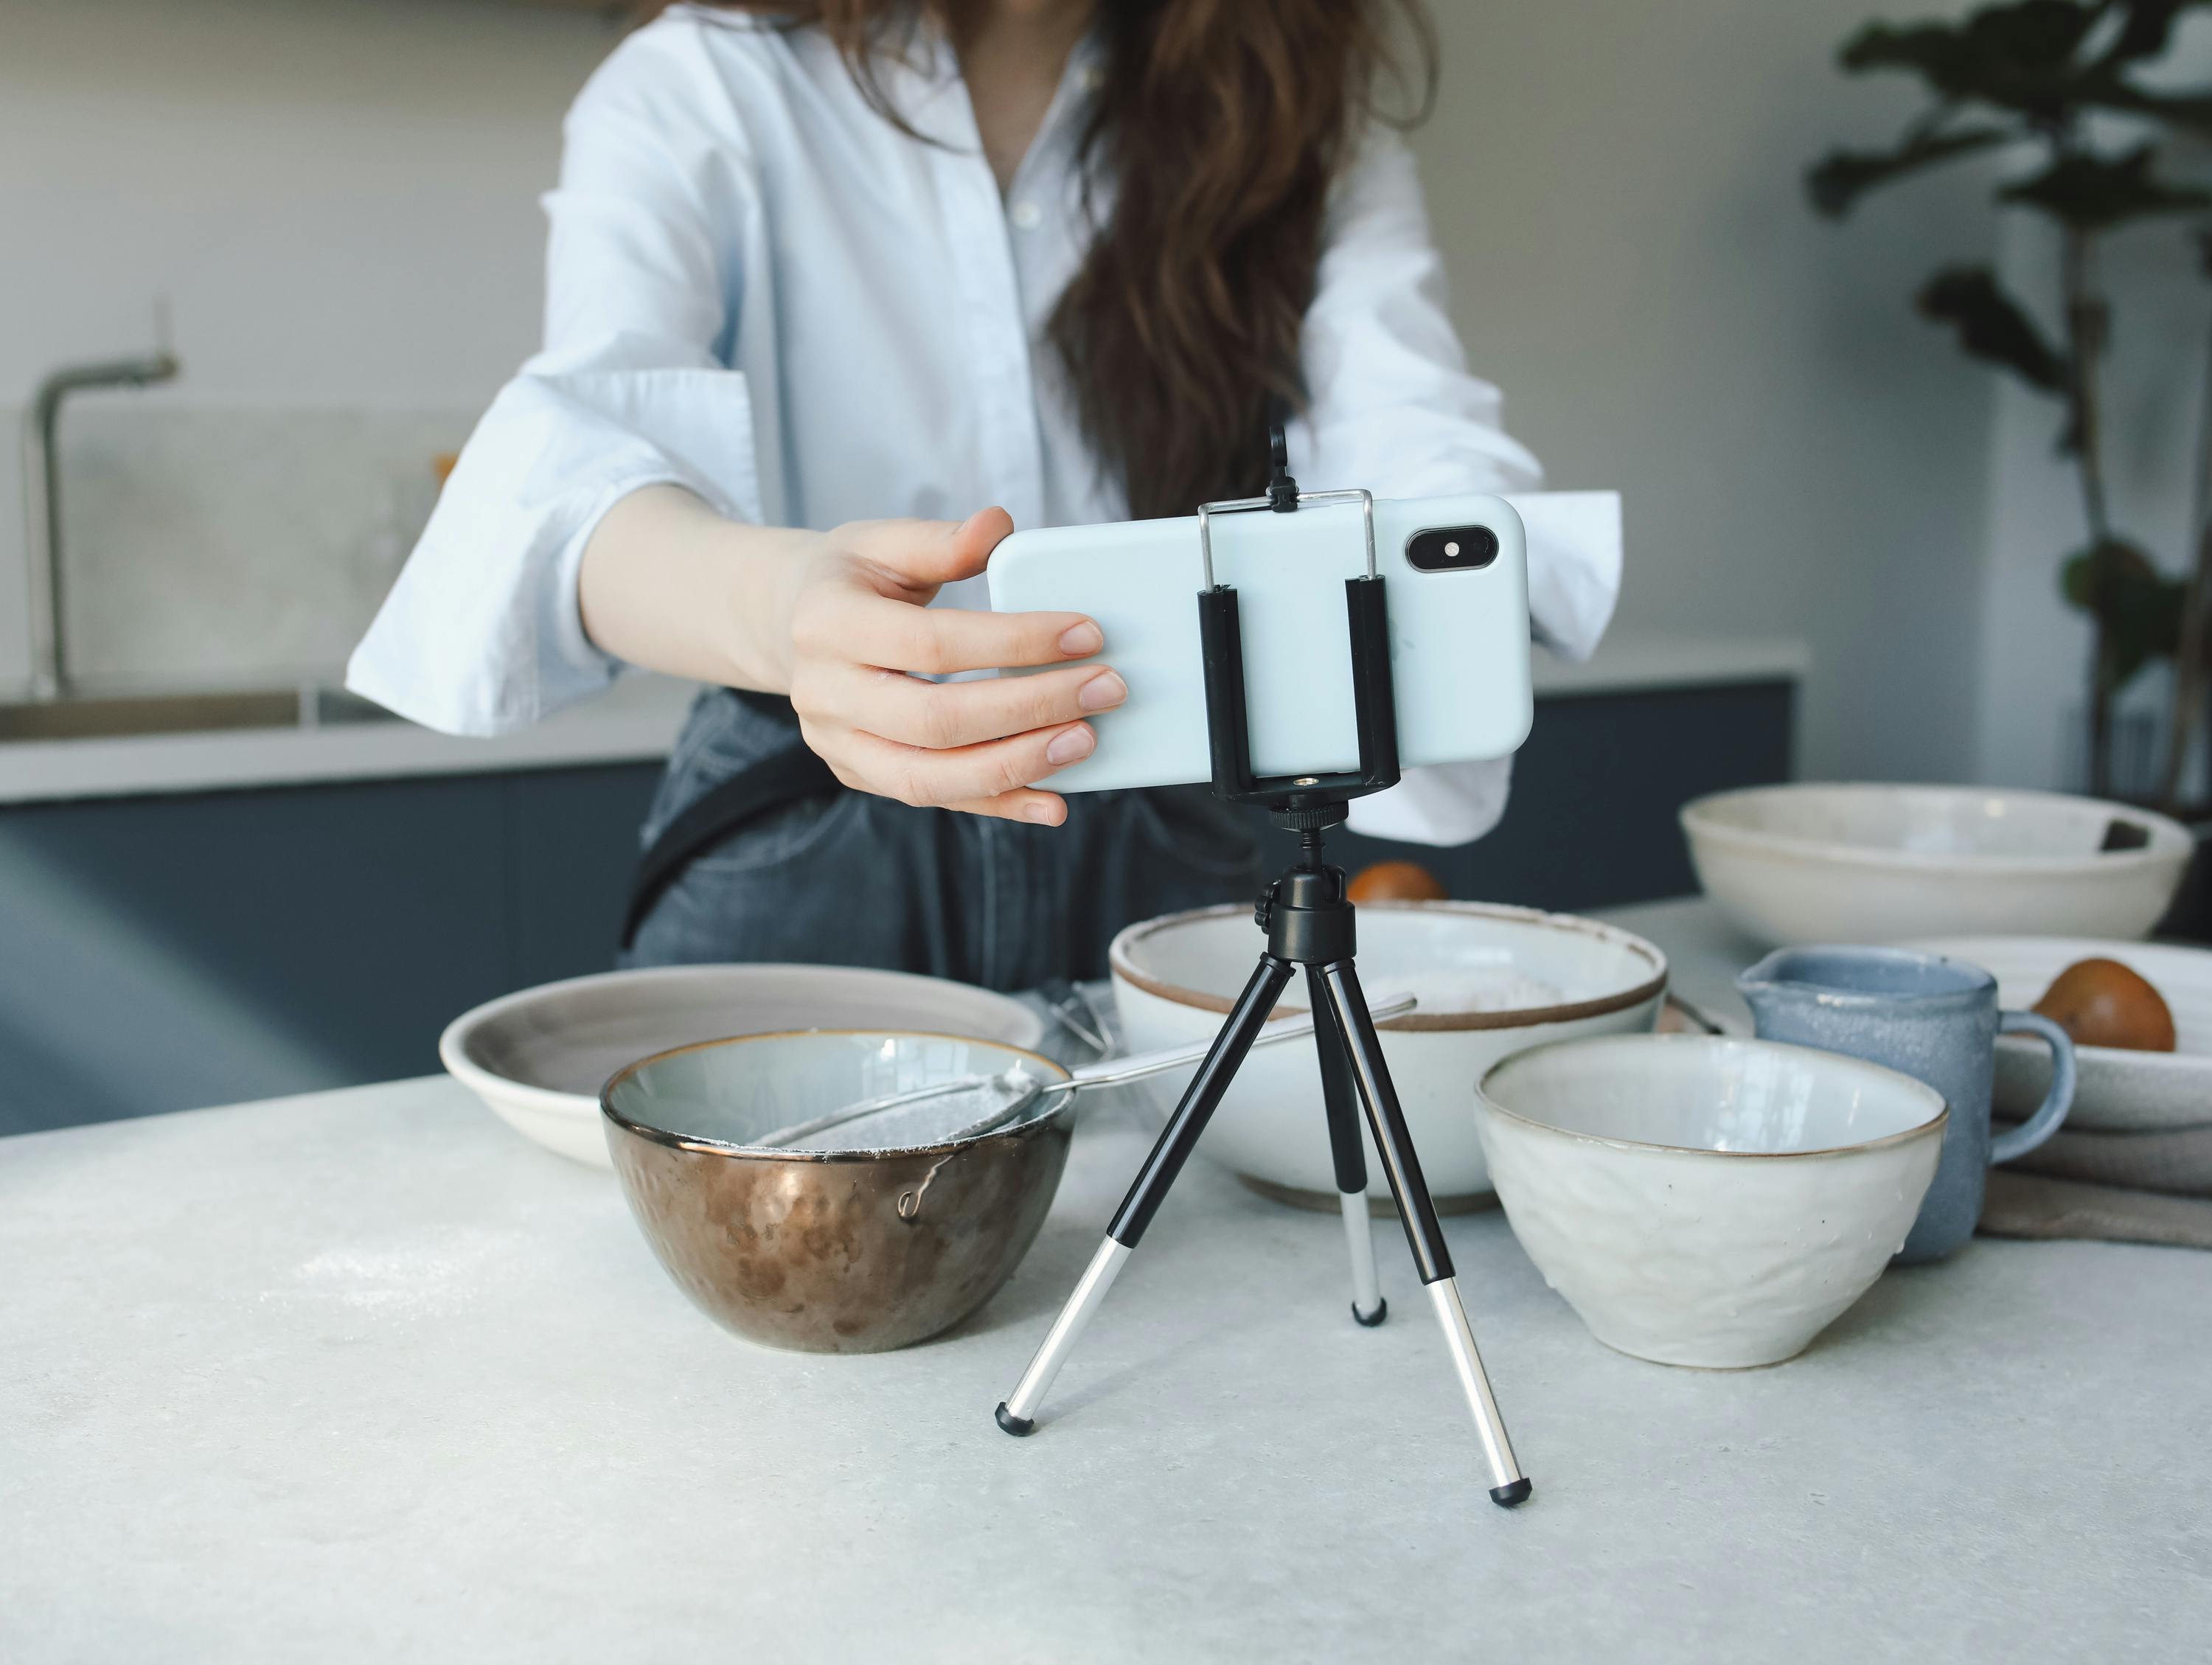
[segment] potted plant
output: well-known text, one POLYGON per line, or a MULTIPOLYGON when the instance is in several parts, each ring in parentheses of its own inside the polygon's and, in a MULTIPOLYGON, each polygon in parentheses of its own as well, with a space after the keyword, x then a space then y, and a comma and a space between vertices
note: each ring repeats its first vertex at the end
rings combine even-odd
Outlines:
POLYGON ((2040 216, 2055 228, 2060 251, 2056 333, 2045 330, 1987 265, 1949 265, 1929 278, 1917 295, 1920 313, 1951 331, 1964 352, 2006 371, 2062 408, 2058 444, 2078 483, 2087 539, 2060 564, 2062 594, 2092 620, 2094 643, 2087 691, 2088 787, 2096 795, 2112 795, 2114 700, 2154 659, 2171 658, 2174 669, 2155 799, 2178 809, 2212 678, 2212 361, 2206 361, 2207 399, 2196 441, 2195 537, 2171 571, 2119 529, 2107 494, 2103 373, 2113 330, 2113 301, 2100 273, 2102 246, 2116 231, 2150 220, 2183 220, 2212 275, 2212 237, 2202 225, 2212 193, 2172 174, 2162 151, 2177 131, 2212 136, 2212 87, 2148 86, 2142 73, 2168 56, 2179 18, 2212 0, 2011 0, 1948 21, 1867 25, 1839 51, 1846 73, 1905 72, 1923 84, 1929 101, 1886 149, 1837 149, 1808 170, 1806 185, 1817 211, 1839 219, 1871 191, 1975 156, 1996 160, 1996 204, 2040 216))

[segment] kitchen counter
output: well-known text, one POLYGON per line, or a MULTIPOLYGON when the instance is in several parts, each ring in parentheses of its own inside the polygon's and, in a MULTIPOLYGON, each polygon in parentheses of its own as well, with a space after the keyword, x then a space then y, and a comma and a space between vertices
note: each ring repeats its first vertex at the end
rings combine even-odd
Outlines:
MULTIPOLYGON (((693 695, 693 685, 652 675, 625 678, 604 696, 563 710, 525 732, 489 739, 444 736, 401 720, 343 723, 319 728, 265 729, 0 744, 0 803, 433 775, 639 761, 665 757, 693 695)), ((1797 641, 1632 635, 1607 641, 1590 662, 1574 665, 1537 653, 1535 683, 1540 696, 1561 696, 1801 679, 1809 666, 1809 651, 1797 641)))
POLYGON ((1893 1271, 1796 1361, 1741 1374, 1670 1370, 1607 1352, 1544 1285, 1496 1211, 1446 1222, 1480 1340, 1535 1497, 1511 1514, 1490 1505, 1472 1427, 1395 1237, 1380 1238, 1392 1319, 1373 1332, 1348 1321, 1339 1223, 1265 1203, 1203 1163, 1193 1164, 1070 1364, 1035 1438, 1011 1441, 990 1420, 1103 1229, 1143 1145, 1144 1131, 1111 1112, 1085 1125, 1050 1221, 1012 1284, 951 1337, 893 1355, 831 1358, 769 1352, 724 1335, 681 1298, 633 1229, 612 1181, 524 1144, 451 1083, 434 1079, 0 1139, 0 1658, 623 1661, 725 1655, 783 1660, 1245 1660, 1771 1662, 2201 1660, 2212 1623, 2212 1255, 2105 1243, 1978 1241, 1944 1266, 1893 1271))

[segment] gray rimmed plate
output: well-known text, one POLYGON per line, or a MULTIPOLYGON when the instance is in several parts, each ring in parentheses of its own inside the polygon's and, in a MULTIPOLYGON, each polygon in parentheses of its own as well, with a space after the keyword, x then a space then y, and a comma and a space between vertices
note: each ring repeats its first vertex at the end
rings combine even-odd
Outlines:
POLYGON ((611 1075, 638 1060, 701 1041, 810 1029, 867 1029, 953 1035, 1028 1050, 1037 1050, 1047 1026, 1036 1011, 1012 997, 946 980, 889 970, 787 963, 695 965, 622 970, 543 985, 494 1000, 456 1018, 440 1038, 440 1056, 448 1072, 525 1137, 572 1160, 604 1169, 611 1165, 597 1095, 611 1075))
MULTIPOLYGON (((2167 944, 2064 938, 1972 937, 1926 939, 1908 945, 1981 965, 1996 977, 2003 1007, 2030 1009, 2063 969, 2083 958, 2108 958, 2130 967, 2157 987, 2176 1020, 2177 1048, 2171 1054, 2079 1046, 2077 1094, 2064 1126, 2069 1132, 2145 1133, 2212 1126, 2212 951, 2167 944)), ((2010 1036, 1999 1039, 1994 1106, 1998 1115, 2022 1119, 2039 1103, 2050 1083, 2049 1053, 2039 1042, 2010 1036)))

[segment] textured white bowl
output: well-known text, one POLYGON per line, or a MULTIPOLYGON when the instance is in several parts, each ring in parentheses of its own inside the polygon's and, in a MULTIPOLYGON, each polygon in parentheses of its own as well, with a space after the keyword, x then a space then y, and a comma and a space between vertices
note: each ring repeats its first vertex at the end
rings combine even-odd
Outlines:
MULTIPOLYGON (((2166 1133, 2212 1125, 2212 951, 2172 945, 2090 939, 1990 937, 1939 939, 1909 945, 1982 966, 1997 978, 2002 1006, 2030 1009, 2063 969, 2085 958, 2106 958, 2128 965, 2159 989, 2175 1020, 2177 1048, 2171 1054, 2078 1045, 2076 1092, 2064 1124, 2067 1133, 2166 1133)), ((1994 1103, 1998 1114, 2023 1121, 2040 1103, 2051 1084, 2050 1048, 2030 1036, 2001 1036, 1996 1043, 1994 1103)))
POLYGON ((519 1133, 558 1154, 600 1169, 611 1167, 597 1097, 614 1073, 641 1059, 704 1040, 806 1029, 905 1030, 954 1035, 1034 1051, 1043 1036, 1043 1018, 1010 997, 952 981, 892 971, 812 965, 766 963, 691 965, 617 971, 538 986, 488 1002, 454 1019, 440 1038, 439 1054, 447 1069, 519 1133))
POLYGON ((2130 806, 2054 793, 1938 787, 1811 784, 1762 787, 1707 796, 1686 805, 1679 816, 1702 887, 1723 914, 1748 935, 1771 946, 1822 942, 1893 942, 1933 935, 2006 934, 2142 938, 2166 909, 2196 847, 2191 835, 2175 821, 2130 806), (2149 837, 2143 848, 2102 854, 2100 846, 2114 821, 2134 824, 2149 837))
MULTIPOLYGON (((1363 903, 1358 914, 1358 969, 1370 1001, 1387 992, 1412 991, 1421 1003, 1414 1012, 1380 1024, 1383 1048, 1432 1194, 1447 1206, 1469 1206, 1491 1188, 1480 1144, 1465 1110, 1470 1085, 1496 1060, 1539 1042, 1588 1034, 1651 1030, 1664 995, 1667 966, 1662 951, 1636 935, 1585 919, 1511 907, 1462 902, 1363 903), (1547 984, 1557 995, 1491 1009, 1516 982, 1547 984)), ((1248 907, 1232 905, 1166 916, 1127 927, 1110 949, 1115 1005, 1131 1051, 1203 1042, 1215 1032, 1253 970, 1264 942, 1248 907)), ((1305 1201, 1334 1205, 1335 1186, 1315 1050, 1310 1044, 1255 1051, 1237 1076, 1197 1148, 1247 1179, 1305 1201)), ((1187 1086, 1190 1072, 1174 1072, 1149 1083, 1151 1100, 1164 1115, 1187 1086)), ((1368 1158, 1370 1198, 1389 1197, 1370 1139, 1368 1158)), ((1278 1012, 1304 1011, 1306 990, 1294 980, 1278 1012)))
POLYGON ((1476 1113, 1494 1182, 1516 1237, 1544 1276, 1607 1346, 1658 1363, 1718 1369, 1767 1365, 1795 1356, 1869 1287, 1907 1235, 1937 1166, 1946 1110, 1937 1092, 1911 1077, 1838 1054, 1771 1042, 1688 1036, 1607 1037, 1538 1048, 1503 1062, 1483 1079, 1476 1113))

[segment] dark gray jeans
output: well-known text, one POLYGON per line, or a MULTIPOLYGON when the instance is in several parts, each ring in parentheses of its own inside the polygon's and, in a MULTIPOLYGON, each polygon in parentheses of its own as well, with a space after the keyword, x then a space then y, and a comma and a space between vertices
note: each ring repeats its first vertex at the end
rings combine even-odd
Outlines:
MULTIPOLYGON (((1058 829, 911 806, 852 791, 792 805, 740 828, 696 858, 642 921, 624 965, 732 961, 788 961, 871 966, 925 972, 1006 991, 1035 987, 1050 979, 1103 977, 1110 937, 1129 921, 1215 902, 1250 900, 1261 887, 1262 857, 1254 819, 1194 787, 1071 796, 1067 822, 1058 829)), ((719 690, 701 696, 683 731, 641 836, 645 843, 708 788, 797 740, 795 724, 719 690)))

